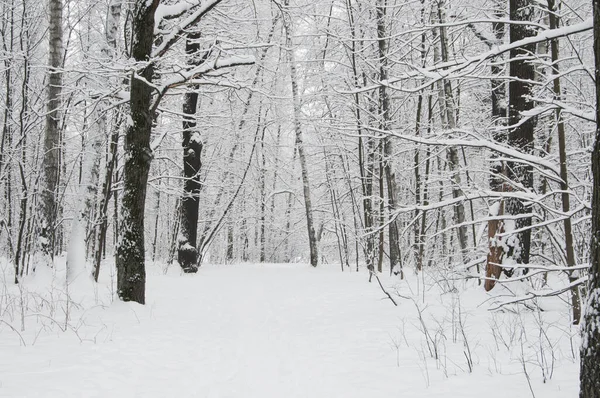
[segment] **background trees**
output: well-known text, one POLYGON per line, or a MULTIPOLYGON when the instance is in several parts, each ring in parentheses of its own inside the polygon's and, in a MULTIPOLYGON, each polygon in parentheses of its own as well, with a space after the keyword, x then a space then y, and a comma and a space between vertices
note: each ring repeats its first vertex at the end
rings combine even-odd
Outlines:
MULTIPOLYGON (((158 263, 178 261, 185 270, 194 271, 201 262, 272 261, 340 262, 343 268, 429 270, 485 280, 487 289, 528 278, 530 295, 570 292, 575 310, 589 249, 592 182, 586 151, 593 145, 594 105, 591 101, 589 4, 548 0, 546 8, 522 1, 326 1, 255 2, 250 8, 243 1, 154 2, 148 10, 115 0, 105 4, 64 3, 62 29, 62 56, 46 45, 44 30, 51 22, 41 6, 4 1, 2 32, 4 72, 1 85, 2 127, 0 250, 13 261, 17 278, 33 269, 46 222, 40 211, 49 192, 62 214, 52 231, 74 231, 97 277, 103 259, 116 253, 122 282, 143 279, 144 255, 158 263), (55 85, 62 90, 57 97, 59 140, 44 148, 37 143, 49 132, 44 119, 57 116, 43 108, 55 85), (56 188, 46 188, 44 161, 51 152, 60 155, 56 188), (63 85, 49 84, 57 68, 40 68, 51 53, 60 62, 63 85), (81 196, 90 196, 89 205, 80 206, 81 196), (153 23, 154 27, 143 26, 134 17, 153 23)), ((57 239, 56 253, 69 250, 68 239, 57 239)), ((130 298, 143 302, 141 293, 130 298)))

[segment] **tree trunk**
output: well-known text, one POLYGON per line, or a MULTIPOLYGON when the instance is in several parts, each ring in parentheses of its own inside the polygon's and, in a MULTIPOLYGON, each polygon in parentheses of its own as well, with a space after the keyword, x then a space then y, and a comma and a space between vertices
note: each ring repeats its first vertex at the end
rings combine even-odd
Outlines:
POLYGON ((263 128, 260 143, 260 162, 257 162, 260 169, 259 174, 260 209, 259 221, 260 220, 258 237, 260 254, 260 263, 264 263, 266 260, 266 208, 266 175, 267 171, 266 167, 265 144, 264 146, 266 128, 263 128))
MULTIPOLYGON (((150 114, 153 88, 148 83, 152 83, 154 68, 151 63, 131 75, 130 110, 130 124, 127 128, 125 138, 125 161, 123 173, 122 215, 119 231, 119 242, 116 253, 117 279, 117 294, 122 301, 135 301, 141 304, 145 304, 145 255, 144 232, 144 216, 147 182, 152 154, 150 143, 153 115, 150 114), (141 79, 134 76, 139 75, 141 79)), ((132 55, 136 61, 142 63, 147 62, 151 54, 154 34, 154 16, 159 0, 137 0, 134 5, 132 32, 133 36, 132 55)))
MULTIPOLYGON (((451 83, 447 80, 443 80, 438 83, 439 96, 440 102, 440 116, 443 127, 452 130, 456 129, 456 113, 454 101, 454 96, 451 83)), ((458 225, 457 230, 457 234, 463 260, 464 263, 468 263, 469 257, 467 238, 467 227, 465 224, 465 217, 464 202, 458 202, 453 207, 454 222, 458 225)), ((457 148, 453 147, 449 147, 446 152, 446 158, 451 174, 450 181, 452 185, 452 195, 455 199, 461 197, 463 193, 461 188, 460 167, 457 148)), ((446 27, 442 25, 445 23, 445 0, 438 1, 438 20, 441 25, 439 29, 440 50, 436 51, 436 47, 434 47, 434 56, 443 62, 448 62, 450 57, 446 27)))
POLYGON ((42 195, 42 217, 40 233, 40 241, 42 252, 46 255, 53 257, 55 250, 55 243, 58 213, 57 197, 60 167, 60 147, 61 141, 59 124, 62 88, 62 75, 63 43, 62 17, 63 9, 62 0, 49 0, 49 62, 47 108, 44 144, 43 171, 44 175, 42 195))
MULTIPOLYGON (((290 69, 291 84, 293 103, 293 121, 296 138, 296 145, 301 168, 307 228, 310 253, 310 262, 313 267, 318 266, 318 254, 317 241, 314 226, 312 203, 311 199, 310 186, 302 127, 300 120, 301 116, 301 105, 299 96, 298 81, 295 56, 292 45, 293 31, 292 23, 290 15, 284 15, 284 20, 286 39, 287 56, 290 69)), ((284 4, 287 9, 289 6, 289 0, 285 0, 284 4)))
MULTIPOLYGON (((565 125, 561 111, 558 107, 555 112, 558 135, 561 184, 561 188, 562 192, 561 196, 563 213, 568 214, 570 211, 570 197, 568 181, 567 159, 566 154, 566 138, 565 125)), ((551 51, 554 97, 557 101, 561 101, 561 87, 558 62, 559 60, 559 46, 558 39, 554 39, 550 41, 551 51)), ((567 263, 567 267, 574 267, 576 264, 571 218, 566 216, 563 223, 565 234, 565 247, 567 263)), ((581 309, 579 288, 574 286, 571 290, 571 300, 572 306, 573 324, 578 325, 581 317, 581 309)), ((559 26, 559 16, 558 11, 555 6, 555 0, 548 0, 550 28, 556 30, 559 26)), ((574 273, 569 273, 569 280, 572 284, 577 279, 574 273)))
MULTIPOLYGON (((106 161, 106 167, 102 189, 102 193, 97 207, 96 224, 97 231, 94 236, 96 240, 95 245, 93 275, 96 282, 98 281, 101 261, 105 251, 106 245, 106 238, 108 226, 108 218, 107 214, 109 202, 112 194, 112 187, 113 173, 116 167, 118 147, 119 132, 121 125, 121 117, 117 108, 114 115, 116 122, 113 126, 113 130, 110 136, 106 161)), ((105 36, 106 42, 102 52, 107 60, 114 58, 117 45, 117 36, 119 27, 122 8, 122 0, 111 0, 108 7, 107 21, 105 27, 105 36)), ((102 109, 99 116, 98 123, 106 126, 107 115, 106 110, 102 109)))
POLYGON ((595 72, 596 94, 596 136, 591 158, 593 179, 592 210, 592 234, 590 251, 591 255, 591 266, 587 286, 588 294, 582 326, 582 337, 580 376, 580 398, 600 398, 600 0, 593 0, 595 72))
MULTIPOLYGON (((393 142, 390 136, 386 134, 383 143, 383 164, 387 186, 388 206, 390 219, 388 224, 389 232, 389 241, 390 271, 398 273, 402 276, 402 269, 399 240, 399 234, 395 211, 397 208, 397 186, 393 160, 394 153, 393 142)), ((381 81, 386 81, 388 78, 388 45, 386 19, 387 0, 378 0, 377 7, 377 29, 380 66, 379 75, 381 81)), ((385 134, 391 128, 390 103, 390 98, 385 85, 381 85, 379 89, 379 96, 380 128, 385 134)))
MULTIPOLYGON (((201 188, 200 177, 202 142, 200 134, 196 129, 195 115, 197 110, 198 96, 198 85, 193 85, 184 97, 183 112, 184 116, 183 127, 183 139, 182 143, 183 149, 184 177, 185 176, 184 191, 181 201, 182 207, 180 229, 178 240, 178 262, 185 273, 195 273, 198 269, 198 253, 196 245, 199 204, 199 196, 201 188)), ((193 57, 201 50, 198 40, 200 35, 196 33, 188 35, 186 42, 186 55, 193 57)), ((199 61, 191 61, 191 65, 197 65, 199 61)))
MULTIPOLYGON (((500 265, 505 254, 503 247, 500 243, 497 234, 504 232, 503 222, 497 219, 488 221, 488 245, 489 249, 486 264, 486 279, 484 285, 486 291, 491 290, 495 285, 494 279, 499 279, 503 268, 500 265)), ((491 79, 491 108, 492 118, 496 126, 502 126, 506 124, 507 109, 506 108, 506 84, 500 79, 491 79)), ((492 161, 490 181, 490 190, 498 192, 503 192, 505 185, 505 168, 503 162, 497 161, 492 161)), ((497 45, 501 44, 505 35, 505 24, 500 22, 496 22, 492 24, 492 28, 497 45)), ((505 15, 505 0, 496 0, 494 4, 495 8, 494 15, 497 19, 502 19, 505 15)), ((490 216, 495 217, 499 217, 504 214, 504 201, 500 200, 497 205, 490 209, 498 211, 491 211, 490 216)), ((498 143, 506 143, 506 135, 504 131, 497 131, 493 133, 493 140, 498 143)), ((499 76, 502 71, 502 67, 495 62, 491 68, 492 76, 499 76)), ((492 159, 498 155, 492 152, 492 159)), ((489 43, 491 49, 495 43, 489 43)))
MULTIPOLYGON (((525 153, 532 153, 534 145, 534 132, 535 122, 533 118, 524 119, 522 113, 533 108, 534 102, 530 99, 535 78, 535 69, 533 64, 523 58, 535 53, 537 47, 533 44, 519 47, 510 51, 510 75, 511 79, 509 83, 509 126, 515 126, 509 130, 507 143, 511 146, 525 153)), ((524 214, 531 213, 532 209, 531 204, 518 199, 506 199, 505 209, 508 215, 521 216, 514 223, 514 228, 507 222, 503 223, 507 233, 515 229, 527 229, 521 232, 516 233, 516 239, 506 239, 505 243, 509 248, 506 256, 518 264, 528 264, 530 255, 531 226, 532 220, 530 216, 523 217, 524 214)), ((506 165, 507 178, 514 184, 510 189, 516 189, 521 186, 526 190, 533 188, 533 166, 508 161, 506 165)), ((510 20, 527 23, 534 20, 534 11, 535 5, 533 0, 510 0, 510 20)), ((532 25, 522 24, 511 24, 510 31, 510 43, 533 36, 536 32, 532 25)))

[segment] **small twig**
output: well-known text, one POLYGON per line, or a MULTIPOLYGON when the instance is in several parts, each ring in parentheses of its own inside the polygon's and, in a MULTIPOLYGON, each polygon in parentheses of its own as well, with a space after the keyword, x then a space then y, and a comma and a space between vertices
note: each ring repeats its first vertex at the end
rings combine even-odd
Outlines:
POLYGON ((370 276, 369 281, 370 281, 372 276, 374 276, 376 278, 381 289, 387 296, 392 302, 395 306, 398 306, 397 302, 396 302, 390 294, 386 291, 381 282, 380 279, 375 272, 371 270, 370 272, 370 276))

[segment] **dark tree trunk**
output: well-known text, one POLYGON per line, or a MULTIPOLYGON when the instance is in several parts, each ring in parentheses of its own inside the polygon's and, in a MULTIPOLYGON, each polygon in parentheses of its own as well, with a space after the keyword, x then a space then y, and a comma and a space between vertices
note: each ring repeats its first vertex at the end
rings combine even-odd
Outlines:
MULTIPOLYGON (((183 107, 184 118, 183 125, 183 157, 185 181, 184 186, 184 192, 181 202, 182 208, 181 215, 180 234, 178 240, 178 261, 184 272, 189 273, 195 273, 198 269, 198 253, 196 245, 199 204, 199 195, 201 187, 200 178, 202 143, 200 135, 196 128, 195 116, 197 108, 198 98, 197 85, 194 85, 185 95, 183 107)), ((189 34, 186 43, 186 53, 193 58, 200 50, 198 39, 200 34, 189 34)), ((191 61, 192 65, 198 64, 198 61, 191 61)))
MULTIPOLYGON (((390 215, 389 226, 389 242, 390 270, 398 273, 402 276, 402 269, 398 227, 395 213, 398 198, 396 178, 393 162, 394 151, 393 142, 390 136, 386 135, 383 142, 384 150, 384 158, 383 162, 387 186, 388 200, 388 206, 390 215)), ((377 4, 377 23, 378 45, 380 61, 380 80, 385 82, 388 78, 388 37, 386 22, 387 0, 380 0, 377 4)), ((391 110, 390 97, 384 84, 379 89, 379 107, 381 121, 380 125, 380 129, 386 132, 391 128, 391 110)))
MULTIPOLYGON (((495 286, 495 280, 501 276, 502 270, 500 265, 505 254, 502 246, 499 242, 499 238, 496 235, 504 231, 502 221, 496 219, 488 222, 489 249, 486 264, 486 280, 483 286, 487 292, 495 286)), ((497 126, 502 126, 506 124, 507 111, 506 106, 506 85, 501 78, 491 80, 491 104, 492 118, 497 126)), ((490 187, 492 191, 503 192, 505 177, 503 177, 505 170, 503 162, 497 161, 492 161, 490 181, 490 187)), ((494 22, 492 26, 497 45, 502 43, 505 33, 505 24, 500 22, 494 22)), ((502 0, 496 0, 494 4, 495 8, 494 15, 499 20, 505 17, 505 7, 506 3, 502 0)), ((502 143, 506 143, 506 133, 502 130, 493 133, 493 138, 495 142, 502 143)), ((499 77, 502 72, 502 67, 495 62, 491 68, 492 76, 499 77)), ((498 217, 502 215, 504 204, 502 199, 498 205, 498 212, 489 215, 498 217)), ((498 155, 493 153, 492 159, 498 155)), ((489 43, 490 49, 494 43, 489 43)))
POLYGON ((595 73, 596 91, 596 118, 597 124, 595 142, 591 159, 592 163, 593 182, 592 213, 591 267, 589 272, 588 289, 588 297, 584 315, 582 328, 583 334, 581 353, 580 382, 580 398, 600 398, 600 392, 600 0, 593 0, 594 30, 595 73))
MULTIPOLYGON (((534 132, 535 122, 534 118, 523 119, 522 113, 533 108, 534 104, 531 98, 533 85, 535 78, 535 69, 533 64, 524 58, 535 54, 536 46, 532 44, 510 50, 510 73, 511 79, 509 85, 509 125, 514 126, 508 133, 508 144, 524 153, 532 153, 534 144, 534 132)), ((517 242, 513 245, 509 244, 508 257, 513 259, 517 264, 528 264, 530 255, 531 225, 532 221, 531 217, 522 217, 522 215, 532 212, 532 205, 517 199, 508 199, 505 208, 507 213, 514 216, 521 216, 515 223, 515 229, 527 229, 516 234, 517 242)), ((507 162, 507 177, 513 184, 512 190, 521 185, 525 190, 533 187, 533 167, 515 162, 507 162)), ((524 22, 532 22, 534 18, 534 2, 530 0, 510 0, 510 20, 524 22)), ((532 25, 522 24, 511 24, 510 31, 510 43, 533 36, 536 32, 532 25)))
MULTIPOLYGON (((119 242, 116 254, 117 278, 117 291, 119 298, 125 301, 135 301, 141 304, 145 304, 145 275, 144 213, 148 175, 152 158, 150 143, 153 115, 151 116, 152 88, 148 83, 152 83, 154 68, 152 62, 142 69, 135 72, 141 79, 131 76, 130 108, 131 123, 126 130, 125 139, 125 160, 123 176, 122 216, 119 231, 119 242)), ((154 16, 159 0, 137 0, 134 5, 133 20, 133 38, 132 53, 135 60, 141 63, 147 62, 151 55, 154 33, 154 16)))

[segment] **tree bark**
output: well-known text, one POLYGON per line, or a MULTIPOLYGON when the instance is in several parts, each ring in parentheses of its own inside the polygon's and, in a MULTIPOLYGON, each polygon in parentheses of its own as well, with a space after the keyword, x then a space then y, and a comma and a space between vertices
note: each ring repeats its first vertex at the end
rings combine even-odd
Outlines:
MULTIPOLYGON (((494 280, 500 278, 502 270, 500 265, 505 254, 502 246, 499 242, 499 237, 496 235, 504 231, 502 221, 496 219, 488 222, 488 245, 489 249, 486 264, 486 279, 484 286, 486 292, 490 290, 496 285, 494 280)), ((495 78, 491 80, 491 112, 492 118, 496 126, 502 126, 506 124, 507 111, 506 106, 506 85, 500 78, 495 78)), ((492 161, 490 181, 490 190, 498 192, 502 192, 504 188, 505 176, 505 168, 502 161, 492 161)), ((493 22, 492 27, 497 46, 501 44, 505 35, 505 24, 500 22, 493 22)), ((495 0, 494 17, 500 20, 505 16, 505 8, 506 2, 503 0, 495 0)), ((493 133, 493 138, 495 142, 502 143, 506 143, 506 136, 504 131, 497 131, 493 133)), ((495 63, 491 66, 491 72, 494 77, 499 76, 502 71, 502 66, 495 63)), ((500 217, 503 213, 504 203, 501 199, 497 206, 498 211, 489 216, 500 217)), ((495 43, 488 43, 488 47, 492 48, 495 43)), ((492 159, 498 155, 492 152, 492 159)))
POLYGON ((61 151, 60 147, 61 141, 59 124, 62 88, 62 78, 63 40, 62 17, 63 9, 62 0, 49 0, 49 62, 47 108, 44 143, 43 171, 44 175, 42 189, 42 220, 40 226, 40 241, 42 252, 50 257, 54 257, 56 232, 59 207, 57 201, 61 151))
MULTIPOLYGON (((150 114, 152 98, 152 88, 149 84, 153 80, 154 65, 150 63, 131 75, 130 110, 130 124, 127 128, 125 138, 125 161, 123 173, 123 190, 121 212, 122 216, 119 231, 119 240, 116 253, 117 279, 117 294, 122 301, 135 301, 141 304, 145 304, 145 277, 144 214, 148 174, 152 157, 150 143, 153 115, 150 114)), ((134 5, 133 18, 133 36, 132 53, 134 60, 141 64, 148 61, 151 54, 154 35, 154 16, 159 0, 137 0, 134 5)))
MULTIPOLYGON (((402 269, 399 239, 399 234, 395 211, 397 208, 397 184, 393 161, 394 150, 393 146, 393 142, 390 136, 386 134, 383 143, 383 163, 387 188, 388 205, 390 220, 388 221, 389 239, 390 270, 403 276, 402 269)), ((380 66, 379 75, 381 81, 386 81, 388 78, 388 45, 386 19, 387 0, 378 0, 376 12, 377 14, 377 29, 380 66)), ((385 85, 382 84, 379 89, 380 130, 387 134, 391 126, 390 105, 390 98, 385 85)))
MULTIPOLYGON (((285 28, 286 39, 287 55, 290 71, 291 85, 293 101, 293 121, 295 134, 296 138, 295 142, 298 152, 298 157, 300 162, 303 187, 305 209, 310 255, 310 262, 313 267, 318 266, 318 254, 317 241, 314 226, 314 222, 310 186, 303 133, 300 119, 301 115, 301 105, 299 96, 298 81, 295 56, 292 45, 293 31, 292 23, 290 15, 284 15, 283 19, 285 28)), ((284 4, 287 9, 289 6, 289 0, 285 0, 284 4)))
MULTIPOLYGON (((443 80, 438 83, 440 105, 440 117, 444 128, 452 130, 456 129, 457 125, 457 113, 455 108, 453 91, 451 83, 447 80, 443 80)), ((465 224, 465 217, 464 202, 459 202, 453 206, 454 223, 458 225, 457 230, 457 235, 462 256, 464 263, 468 263, 469 257, 467 237, 467 227, 465 224)), ((460 166, 457 147, 449 147, 446 152, 447 163, 451 172, 450 181, 452 185, 452 194, 453 198, 461 197, 463 194, 461 187, 460 166)), ((445 0, 440 0, 437 5, 438 20, 441 25, 439 29, 440 49, 434 48, 434 56, 443 62, 449 62, 449 48, 446 27, 442 25, 445 23, 445 0)))
MULTIPOLYGON (((558 134, 559 152, 561 184, 561 188, 562 192, 561 196, 563 213, 568 214, 570 211, 570 196, 568 180, 567 158, 566 151, 566 136, 565 125, 561 111, 558 107, 555 112, 555 116, 558 134)), ((561 101, 561 84, 559 74, 560 73, 558 64, 559 58, 559 46, 558 39, 554 39, 550 41, 552 66, 554 97, 557 101, 561 101)), ((571 218, 565 217, 564 222, 566 259, 568 267, 574 267, 576 264, 571 218)), ((578 325, 581 317, 581 309, 579 287, 575 286, 571 289, 572 319, 573 324, 578 325)), ((555 0, 548 0, 550 28, 556 30, 559 26, 559 20, 558 11, 555 5, 555 0)), ((575 273, 569 273, 569 282, 572 283, 577 279, 575 273)))
MULTIPOLYGON (((98 281, 101 261, 105 251, 108 225, 108 217, 107 215, 109 202, 112 194, 112 186, 113 174, 116 165, 119 134, 121 126, 121 116, 118 110, 114 114, 116 122, 113 126, 113 130, 110 136, 106 161, 106 167, 101 196, 97 207, 98 211, 96 218, 96 225, 97 231, 95 235, 96 240, 95 245, 93 277, 96 282, 98 281)), ((117 36, 119 28, 122 9, 122 0, 111 0, 108 7, 108 12, 105 27, 105 37, 106 43, 102 50, 103 55, 108 59, 114 59, 117 46, 117 36)), ((106 126, 106 110, 103 109, 100 113, 98 123, 106 126)))
POLYGON ((587 286, 588 294, 583 320, 582 331, 582 337, 580 376, 580 398, 600 398, 600 392, 600 0, 593 0, 595 72, 596 94, 596 136, 591 158, 593 179, 592 210, 592 233, 590 253, 591 264, 587 286))
MULTIPOLYGON (((534 148, 534 134, 535 120, 531 118, 523 118, 522 113, 533 108, 534 104, 531 99, 533 86, 535 78, 535 69, 532 63, 524 58, 534 55, 537 47, 533 44, 519 47, 510 51, 510 56, 509 109, 508 113, 510 129, 508 135, 507 144, 522 152, 527 153, 532 153, 534 148)), ((507 199, 505 206, 506 212, 513 216, 521 216, 514 223, 514 229, 525 229, 524 231, 516 233, 514 237, 504 240, 508 247, 507 258, 511 259, 518 264, 528 264, 530 255, 531 227, 532 220, 530 216, 522 216, 531 212, 532 208, 531 204, 518 199, 507 199)), ((510 31, 510 43, 533 36, 536 32, 534 28, 526 22, 533 22, 535 5, 533 0, 510 0, 510 20, 525 23, 523 24, 511 24, 510 31)), ((508 189, 533 189, 533 166, 508 161, 506 165, 507 178, 514 184, 508 189)), ((507 228, 507 222, 505 222, 506 232, 510 232, 513 228, 507 228)))
MULTIPOLYGON (((197 110, 198 96, 198 85, 193 85, 184 97, 183 112, 184 116, 183 125, 183 139, 182 143, 183 149, 184 177, 185 176, 184 191, 181 201, 182 210, 181 215, 180 231, 178 239, 178 262, 185 273, 195 273, 198 269, 198 253, 196 245, 199 204, 199 196, 201 188, 200 178, 202 143, 200 134, 196 129, 195 115, 197 110)), ((199 40, 200 34, 194 33, 188 35, 186 42, 186 54, 192 57, 197 56, 200 49, 199 40)), ((191 61, 191 65, 199 65, 199 60, 191 61)))

